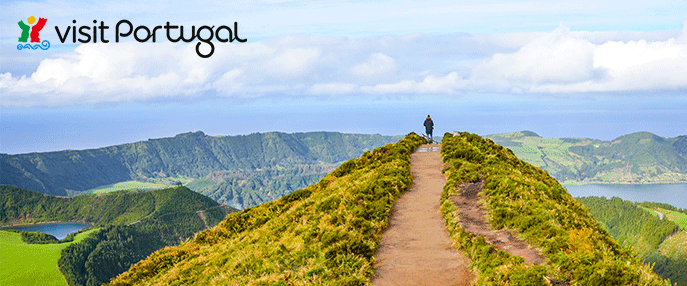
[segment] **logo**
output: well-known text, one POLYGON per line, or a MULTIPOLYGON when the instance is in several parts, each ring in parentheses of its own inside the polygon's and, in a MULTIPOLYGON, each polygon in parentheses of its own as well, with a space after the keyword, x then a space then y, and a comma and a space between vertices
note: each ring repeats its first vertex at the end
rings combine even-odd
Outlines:
POLYGON ((26 19, 28 24, 28 25, 24 23, 24 20, 20 20, 18 24, 22 31, 21 35, 18 39, 18 42, 23 43, 27 43, 30 36, 30 43, 41 43, 33 45, 29 44, 18 44, 17 48, 18 50, 27 49, 38 49, 39 47, 44 50, 47 50, 50 46, 49 41, 45 40, 41 42, 39 37, 41 31, 47 22, 47 18, 39 18, 37 22, 35 16, 31 16, 26 19))
MULTIPOLYGON (((223 43, 237 41, 242 43, 247 41, 247 39, 241 39, 238 34, 238 23, 234 21, 233 30, 229 26, 223 25, 217 27, 204 25, 196 29, 196 26, 191 26, 189 38, 184 31, 184 26, 172 25, 169 21, 164 25, 158 25, 152 28, 142 25, 135 27, 129 20, 123 19, 116 23, 115 30, 115 42, 119 43, 120 39, 131 36, 138 42, 143 43, 150 40, 154 43, 159 39, 166 35, 167 40, 174 43, 181 41, 186 42, 193 42, 196 38, 200 41, 196 44, 196 54, 202 58, 209 58, 214 52, 215 48, 213 43, 213 39, 223 43), (200 51, 201 44, 205 43, 211 50, 205 54, 200 51)), ((105 31, 111 27, 106 25, 102 20, 99 26, 97 20, 93 20, 93 26, 88 25, 84 25, 77 28, 77 20, 72 20, 73 26, 67 26, 66 29, 55 26, 56 32, 61 43, 65 43, 69 38, 70 32, 72 42, 77 44, 77 36, 80 43, 98 42, 98 33, 103 44, 111 42, 105 38, 105 31)), ((187 26, 186 31, 190 31, 187 26)))
MULTIPOLYGON (((154 43, 165 36, 168 41, 175 43, 180 41, 187 42, 192 42, 197 39, 196 50, 197 55, 202 58, 208 58, 212 56, 215 50, 213 39, 223 43, 236 41, 240 43, 247 42, 246 38, 239 38, 238 23, 234 22, 233 29, 227 25, 213 26, 204 25, 199 27, 193 26, 188 29, 181 25, 173 25, 168 21, 164 25, 157 25, 151 29, 144 25, 136 26, 125 18, 115 24, 115 42, 119 43, 120 39, 132 36, 138 43, 144 43, 150 40, 154 43), (204 53, 199 50, 203 44, 210 49, 204 53)), ((98 43, 98 33, 101 43, 110 43, 106 38, 106 31, 111 27, 106 25, 104 21, 100 21, 100 26, 97 20, 93 20, 93 25, 84 25, 77 27, 77 20, 72 20, 73 26, 67 26, 66 29, 55 26, 55 30, 61 43, 65 43, 70 37, 72 43, 77 43, 77 36, 80 43, 98 43)), ((40 41, 40 33, 46 24, 48 18, 41 18, 37 20, 33 15, 24 20, 19 20, 18 25, 22 31, 18 41, 17 50, 30 49, 35 50, 39 48, 46 50, 50 48, 50 42, 46 40, 40 41)))

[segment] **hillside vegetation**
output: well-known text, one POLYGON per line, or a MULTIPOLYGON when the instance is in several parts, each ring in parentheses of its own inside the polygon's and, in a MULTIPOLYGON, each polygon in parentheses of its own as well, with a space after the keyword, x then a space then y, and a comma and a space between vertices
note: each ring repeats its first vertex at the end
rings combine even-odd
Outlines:
POLYGON ((400 139, 401 137, 375 135, 345 134, 333 132, 314 132, 289 134, 276 132, 234 136, 208 136, 201 132, 179 134, 171 138, 164 138, 88 150, 69 150, 53 152, 20 154, 14 155, 0 154, 0 183, 60 196, 74 194, 122 182, 145 185, 160 184, 170 186, 181 180, 192 189, 206 195, 219 202, 238 207, 248 207, 272 200, 316 182, 340 163, 374 148, 400 139))
MULTIPOLYGON (((344 163, 318 183, 273 201, 232 214, 214 228, 196 234, 193 239, 174 247, 168 247, 154 253, 111 281, 109 285, 368 285, 373 274, 372 266, 380 235, 388 223, 394 199, 407 190, 411 181, 409 155, 424 139, 412 133, 399 142, 381 147, 344 163)), ((582 204, 573 199, 557 181, 540 169, 519 160, 508 150, 476 135, 464 133, 457 137, 445 136, 442 151, 444 162, 450 164, 444 171, 448 178, 442 205, 452 239, 473 261, 472 266, 479 274, 477 284, 516 285, 668 285, 634 254, 619 245, 582 204), (447 198, 459 183, 485 180, 485 187, 481 194, 490 224, 496 229, 508 229, 539 249, 545 258, 545 263, 526 265, 521 257, 512 256, 486 243, 485 239, 462 231, 456 221, 458 211, 447 198)))
POLYGON ((498 144, 513 150, 519 158, 537 167, 544 169, 557 179, 565 184, 586 183, 668 183, 687 182, 687 135, 674 138, 664 138, 648 132, 641 132, 625 135, 610 141, 582 138, 545 139, 530 131, 485 136, 498 144))
POLYGON ((479 136, 465 132, 453 137, 446 133, 442 143, 442 158, 449 166, 444 169, 447 181, 442 201, 442 209, 454 244, 464 250, 473 261, 473 266, 479 274, 478 284, 487 285, 670 285, 658 276, 633 253, 621 247, 580 202, 572 198, 559 183, 546 172, 517 158, 512 151, 479 136), (459 225, 459 211, 448 198, 452 195, 456 195, 457 185, 484 181, 484 189, 478 194, 492 228, 509 230, 541 251, 545 259, 543 264, 525 265, 523 257, 511 256, 485 241, 484 237, 465 232, 459 225))
MULTIPOLYGON (((677 210, 674 206, 658 203, 635 203, 615 197, 608 199, 601 197, 583 197, 576 200, 582 202, 620 244, 626 247, 632 246, 638 253, 640 258, 646 263, 655 264, 654 271, 664 278, 668 278, 679 285, 687 285, 687 247, 678 245, 680 240, 684 243, 685 235, 678 232, 680 227, 668 218, 660 219, 652 208, 668 209, 677 210), (649 208, 648 212, 641 207, 649 208)), ((683 209, 680 213, 686 213, 683 209)))
POLYGON ((152 213, 155 209, 155 197, 152 192, 134 191, 122 191, 99 195, 84 195, 71 198, 57 197, 8 185, 0 185, 0 225, 61 221, 79 221, 91 223, 99 226, 113 224, 130 224, 152 213))
POLYGON ((3 184, 0 188, 0 225, 33 222, 64 221, 80 221, 90 223, 102 227, 79 243, 72 244, 62 250, 58 264, 51 267, 59 267, 69 285, 102 285, 154 251, 166 246, 176 245, 193 236, 196 232, 216 225, 229 213, 235 210, 214 201, 183 186, 146 192, 140 191, 121 191, 104 194, 83 195, 71 198, 60 198, 3 184))
POLYGON ((373 256, 378 246, 380 234, 388 223, 394 199, 408 189, 411 180, 409 155, 424 139, 412 133, 395 144, 389 144, 347 161, 317 183, 276 200, 243 210, 229 215, 216 227, 196 234, 194 238, 175 247, 168 247, 154 253, 112 281, 109 285, 365 285, 373 275, 373 256))

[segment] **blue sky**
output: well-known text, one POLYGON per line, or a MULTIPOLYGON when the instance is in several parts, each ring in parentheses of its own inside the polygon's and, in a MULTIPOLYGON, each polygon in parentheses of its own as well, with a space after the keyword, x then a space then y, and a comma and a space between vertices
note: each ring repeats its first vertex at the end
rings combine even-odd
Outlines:
POLYGON ((486 1, 290 1, 202 1, 191 4, 183 1, 4 1, 0 14, 0 153, 17 153, 99 147, 201 130, 211 135, 229 135, 271 131, 300 132, 321 130, 395 135, 422 131, 422 121, 428 113, 434 117, 438 133, 457 130, 486 134, 530 129, 545 137, 589 137, 609 140, 630 132, 649 131, 668 138, 687 134, 687 1, 486 1), (214 43, 215 51, 210 58, 199 58, 195 51, 197 40, 190 43, 170 43, 161 32, 156 43, 139 43, 129 37, 118 43, 113 42, 116 23, 123 19, 151 28, 167 24, 189 26, 230 26, 238 22, 239 36, 249 40, 244 43, 214 43), (102 21, 111 28, 104 33, 110 43, 61 43, 54 28, 64 31, 74 19, 79 27, 102 21), (49 50, 17 50, 20 31, 17 22, 32 16, 49 19, 39 37, 52 43, 49 50))

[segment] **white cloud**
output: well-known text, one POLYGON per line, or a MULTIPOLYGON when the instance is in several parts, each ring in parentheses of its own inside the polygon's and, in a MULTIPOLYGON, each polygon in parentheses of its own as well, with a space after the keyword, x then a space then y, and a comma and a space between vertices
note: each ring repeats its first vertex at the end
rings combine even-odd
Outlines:
POLYGON ((687 43, 681 43, 681 39, 671 38, 661 41, 609 41, 599 44, 594 44, 590 40, 580 37, 580 33, 571 33, 567 28, 560 28, 531 41, 514 53, 497 53, 474 68, 470 80, 474 87, 491 88, 502 91, 513 90, 540 93, 572 93, 687 89, 687 43))
POLYGON ((308 71, 318 59, 321 53, 318 49, 310 48, 287 48, 275 55, 265 66, 265 72, 286 76, 293 75, 301 75, 308 71))
POLYGON ((566 28, 558 28, 554 32, 533 40, 514 53, 506 54, 497 53, 489 60, 473 69, 473 77, 482 80, 492 80, 531 84, 555 82, 577 82, 592 78, 594 73, 593 62, 595 46, 586 40, 573 37, 566 28))
MULTIPOLYGON (((686 28, 681 32, 634 33, 628 32, 572 32, 562 26, 549 33, 528 33, 471 35, 465 34, 435 35, 417 34, 368 38, 301 36, 288 36, 247 43, 215 43, 215 53, 208 59, 199 58, 195 51, 195 43, 143 43, 133 42, 79 45, 73 52, 53 53, 29 73, 20 75, 0 69, 0 106, 64 105, 135 101, 176 100, 213 96, 242 97, 319 95, 350 95, 354 96, 396 94, 460 94, 466 92, 551 93, 618 92, 687 89, 687 47, 686 28)), ((11 58, 3 58, 3 66, 20 65, 22 58, 13 63, 11 58)))
POLYGON ((443 77, 439 77, 431 75, 425 77, 422 81, 406 80, 400 82, 388 84, 379 84, 372 86, 365 86, 360 89, 366 93, 381 94, 399 94, 418 93, 422 94, 426 93, 445 94, 453 94, 468 86, 468 82, 460 77, 457 73, 453 72, 443 77))
POLYGON ((318 83, 313 85, 309 90, 311 94, 327 94, 331 95, 336 94, 350 94, 358 90, 358 86, 354 84, 346 83, 324 83, 322 84, 318 83))
POLYGON ((242 82, 237 79, 244 73, 240 70, 236 68, 225 73, 218 79, 212 83, 212 87, 222 94, 226 95, 230 95, 239 92, 243 86, 242 82))
POLYGON ((351 68, 351 73, 357 76, 368 77, 373 77, 386 74, 395 70, 396 66, 396 61, 392 58, 382 53, 374 53, 364 62, 357 65, 351 68))

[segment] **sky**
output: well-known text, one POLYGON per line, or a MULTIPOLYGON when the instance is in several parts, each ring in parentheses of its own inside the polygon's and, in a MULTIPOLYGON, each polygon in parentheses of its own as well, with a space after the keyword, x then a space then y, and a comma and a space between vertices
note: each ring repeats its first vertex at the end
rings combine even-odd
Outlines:
POLYGON ((687 135, 687 1, 230 1, 2 1, 0 12, 0 153, 21 153, 94 148, 198 131, 211 135, 233 135, 275 131, 288 132, 331 131, 393 135, 424 132, 422 123, 428 114, 435 120, 435 134, 464 130, 482 135, 529 130, 548 138, 585 137, 609 140, 632 132, 647 131, 666 137, 687 135), (22 31, 17 22, 30 23, 30 17, 47 19, 39 39, 51 43, 48 49, 17 48, 22 31), (215 48, 209 58, 210 44, 198 40, 172 42, 180 33, 163 27, 167 25, 184 27, 184 38, 190 38, 192 27, 215 48), (231 38, 228 31, 243 41, 219 42, 231 38), (83 27, 86 36, 72 32, 83 27), (122 35, 117 43, 117 26, 122 35))

